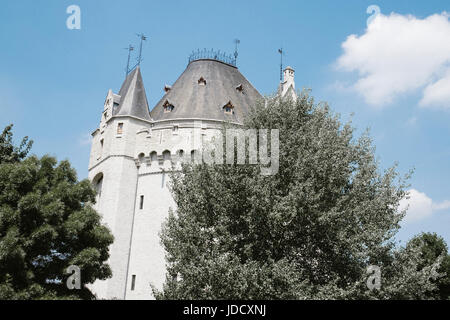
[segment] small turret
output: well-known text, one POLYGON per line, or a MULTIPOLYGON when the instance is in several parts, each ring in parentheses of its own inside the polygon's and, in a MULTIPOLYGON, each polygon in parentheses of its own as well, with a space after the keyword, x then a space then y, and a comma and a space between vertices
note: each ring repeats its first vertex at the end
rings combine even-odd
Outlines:
POLYGON ((279 93, 282 98, 286 97, 291 97, 294 101, 297 99, 297 95, 295 89, 295 70, 291 67, 289 66, 284 69, 283 77, 283 81, 280 84, 279 93))
POLYGON ((132 116, 143 119, 147 120, 151 120, 144 86, 139 65, 128 75, 121 88, 119 92, 119 96, 121 97, 120 103, 114 111, 113 115, 125 115, 132 116))
POLYGON ((108 120, 112 117, 114 111, 117 107, 119 104, 120 100, 120 96, 116 94, 113 93, 111 89, 110 89, 105 100, 103 113, 102 116, 100 123, 100 130, 102 131, 106 128, 106 124, 108 120))

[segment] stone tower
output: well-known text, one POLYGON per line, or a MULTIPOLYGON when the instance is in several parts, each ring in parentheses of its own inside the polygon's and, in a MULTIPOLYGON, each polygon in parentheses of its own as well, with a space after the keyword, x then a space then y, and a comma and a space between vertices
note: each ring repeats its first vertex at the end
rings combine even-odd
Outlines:
POLYGON ((248 111, 262 96, 239 71, 232 61, 205 52, 190 59, 188 66, 172 86, 165 86, 162 98, 150 112, 139 66, 127 76, 118 94, 109 90, 105 102, 99 128, 94 131, 89 166, 89 177, 98 192, 96 208, 116 238, 110 249, 109 263, 114 277, 105 281, 98 281, 91 286, 99 298, 140 299, 153 299, 150 283, 160 289, 165 279, 165 253, 160 243, 159 232, 170 208, 176 208, 167 186, 169 180, 168 171, 179 166, 181 161, 188 161, 201 151, 201 145, 209 140, 221 129, 224 122, 240 125, 248 111))

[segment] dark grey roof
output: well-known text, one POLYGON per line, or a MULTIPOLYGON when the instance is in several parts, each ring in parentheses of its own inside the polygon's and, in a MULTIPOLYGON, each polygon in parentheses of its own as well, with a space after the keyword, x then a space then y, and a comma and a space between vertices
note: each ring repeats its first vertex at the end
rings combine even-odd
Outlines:
POLYGON ((129 115, 148 120, 151 120, 149 112, 148 104, 145 91, 143 82, 139 66, 128 75, 123 84, 119 92, 120 100, 119 104, 114 111, 114 115, 129 115))
POLYGON ((236 67, 216 60, 204 59, 190 62, 186 69, 176 81, 171 88, 156 105, 151 112, 151 117, 155 120, 186 118, 195 118, 221 120, 237 122, 242 123, 245 115, 248 113, 250 106, 254 105, 256 101, 262 97, 259 93, 239 71, 236 67), (225 114, 223 108, 229 101, 234 107, 233 115, 225 114), (167 102, 174 106, 174 111, 165 113, 163 105, 167 102), (206 81, 206 85, 198 84, 201 77, 206 81), (242 92, 236 88, 242 84, 242 92))

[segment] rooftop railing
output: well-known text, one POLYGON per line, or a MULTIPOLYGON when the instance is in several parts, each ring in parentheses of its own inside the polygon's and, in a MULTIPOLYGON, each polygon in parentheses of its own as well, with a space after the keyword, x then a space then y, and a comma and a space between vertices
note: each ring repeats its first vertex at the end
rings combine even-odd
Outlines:
POLYGON ((220 52, 220 50, 216 51, 212 49, 210 50, 204 49, 202 50, 198 49, 197 51, 193 51, 189 57, 188 65, 191 62, 196 60, 207 59, 217 60, 233 66, 236 66, 236 57, 230 54, 227 54, 223 52, 220 52))

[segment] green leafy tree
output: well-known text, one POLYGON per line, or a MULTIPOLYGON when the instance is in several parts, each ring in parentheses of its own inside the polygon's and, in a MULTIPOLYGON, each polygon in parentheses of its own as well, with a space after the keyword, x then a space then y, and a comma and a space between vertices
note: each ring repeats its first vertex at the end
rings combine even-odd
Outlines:
POLYGON ((94 297, 85 284, 93 283, 97 279, 105 279, 111 276, 111 270, 105 262, 109 256, 108 248, 114 239, 108 229, 100 223, 100 217, 90 204, 95 202, 95 193, 88 179, 78 182, 76 173, 68 161, 63 161, 58 164, 55 158, 48 156, 40 158, 34 156, 26 157, 32 143, 25 138, 19 147, 15 147, 12 142, 11 126, 8 126, 0 137, 0 299, 89 299, 94 297), (66 269, 71 265, 77 265, 81 270, 82 290, 69 290, 66 285, 66 269))
POLYGON ((441 276, 436 281, 438 289, 433 292, 428 292, 431 298, 450 299, 450 256, 447 245, 444 239, 435 233, 423 233, 416 236, 408 242, 407 246, 419 249, 421 259, 417 269, 420 270, 433 264, 437 259, 442 258, 442 262, 437 272, 439 272, 441 276))
POLYGON ((13 135, 12 130, 13 125, 11 124, 5 128, 0 136, 0 163, 13 163, 18 162, 26 157, 32 146, 33 142, 28 140, 28 137, 24 137, 20 143, 19 147, 15 146, 12 139, 13 135))
POLYGON ((162 291, 154 290, 158 299, 399 299, 414 299, 426 297, 426 291, 435 288, 435 284, 430 280, 439 261, 418 271, 420 252, 413 248, 397 249, 393 237, 405 212, 398 213, 399 200, 405 196, 406 181, 410 174, 399 176, 394 166, 382 172, 374 155, 374 147, 367 133, 356 139, 350 122, 343 125, 326 104, 317 104, 305 91, 296 101, 273 98, 264 103, 260 102, 247 117, 244 128, 279 129, 279 172, 268 176, 260 175, 260 165, 229 165, 185 164, 180 172, 172 174, 171 188, 178 209, 170 213, 160 237, 167 253, 168 274, 162 291), (370 265, 380 266, 382 276, 380 289, 368 290, 366 269, 370 265))

